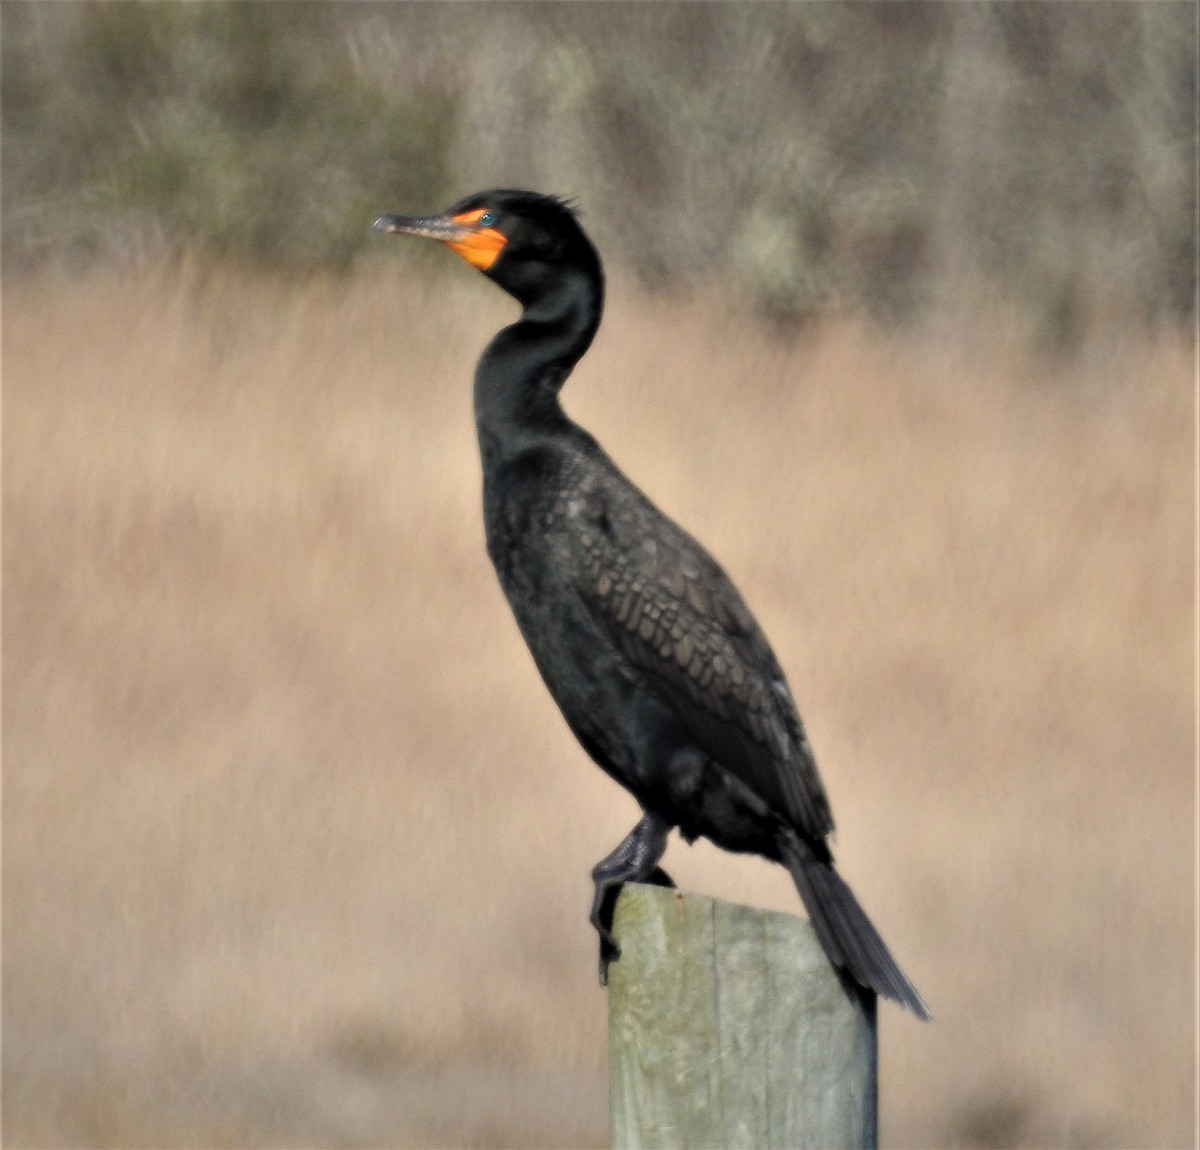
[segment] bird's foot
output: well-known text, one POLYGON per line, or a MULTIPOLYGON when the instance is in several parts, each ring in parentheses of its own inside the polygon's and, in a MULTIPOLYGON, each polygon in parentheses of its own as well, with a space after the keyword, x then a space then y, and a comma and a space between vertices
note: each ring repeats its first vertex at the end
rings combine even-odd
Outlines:
POLYGON ((673 882, 657 864, 665 850, 670 826, 661 816, 647 812, 632 831, 613 852, 593 868, 594 895, 590 919, 600 938, 600 984, 606 986, 609 965, 620 957, 620 949, 612 929, 616 903, 622 886, 628 881, 646 881, 665 886, 674 886, 673 882))
MULTIPOLYGON (((609 965, 621 957, 621 949, 612 930, 615 908, 625 881, 620 881, 602 886, 597 884, 597 897, 591 920, 599 937, 599 980, 602 987, 607 986, 609 965)), ((649 875, 639 881, 665 888, 675 888, 676 884, 662 867, 656 867, 649 875)))

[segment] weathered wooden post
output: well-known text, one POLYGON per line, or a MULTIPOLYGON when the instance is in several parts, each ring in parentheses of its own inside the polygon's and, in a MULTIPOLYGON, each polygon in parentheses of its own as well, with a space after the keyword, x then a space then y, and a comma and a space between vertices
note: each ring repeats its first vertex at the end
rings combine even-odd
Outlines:
POLYGON ((865 1003, 841 985, 806 920, 652 886, 627 885, 618 900, 613 926, 623 954, 609 969, 610 1143, 614 1150, 745 1147, 749 1150, 877 1148, 877 1043, 874 1002, 865 1003))

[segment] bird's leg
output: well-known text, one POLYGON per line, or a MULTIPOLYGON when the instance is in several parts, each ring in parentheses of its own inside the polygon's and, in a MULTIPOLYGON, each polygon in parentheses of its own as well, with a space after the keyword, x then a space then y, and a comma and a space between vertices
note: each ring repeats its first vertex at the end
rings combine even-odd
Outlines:
POLYGON ((620 957, 620 949, 612 932, 612 922, 617 898, 624 882, 649 882, 659 886, 674 887, 674 882, 657 864, 665 852, 671 825, 657 814, 647 812, 617 848, 593 868, 594 896, 590 920, 600 937, 600 984, 607 985, 608 964, 620 957))

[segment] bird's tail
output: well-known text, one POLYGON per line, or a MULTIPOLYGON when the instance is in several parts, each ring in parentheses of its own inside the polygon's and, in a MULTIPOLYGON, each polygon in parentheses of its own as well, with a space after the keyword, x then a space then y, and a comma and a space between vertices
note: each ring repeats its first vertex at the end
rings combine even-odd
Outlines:
POLYGON ((929 1020, 931 1015, 922 997, 901 969, 848 886, 829 863, 820 859, 795 832, 788 830, 780 832, 778 841, 783 860, 793 878, 823 949, 835 967, 844 969, 855 982, 906 1007, 922 1020, 929 1020))

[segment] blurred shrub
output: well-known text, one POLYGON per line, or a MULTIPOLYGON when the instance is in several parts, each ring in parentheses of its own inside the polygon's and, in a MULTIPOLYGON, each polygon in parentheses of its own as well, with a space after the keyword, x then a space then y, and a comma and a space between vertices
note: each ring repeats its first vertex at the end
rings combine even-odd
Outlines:
POLYGON ((929 311, 976 307, 966 289, 980 284, 1010 300, 1045 346, 1068 351, 1092 325, 1190 319, 1194 302, 1196 8, 1190 3, 846 3, 817 1, 791 4, 494 6, 471 51, 480 79, 462 117, 470 142, 454 165, 480 174, 464 183, 492 182, 492 175, 579 194, 603 238, 649 285, 725 281, 779 320, 799 320, 832 308, 864 310, 887 322, 914 320, 929 311), (534 125, 537 148, 525 146, 534 125))
POLYGON ((362 246, 373 214, 398 199, 429 200, 445 194, 446 122, 454 117, 454 102, 444 94, 403 88, 390 92, 361 76, 336 5, 305 3, 114 3, 6 5, 4 75, 5 256, 21 263, 48 253, 137 255, 142 248, 183 241, 275 264, 344 264, 362 246))
POLYGON ((1008 300, 1043 346, 1067 352, 1098 327, 1190 319, 1195 304, 1196 6, 1187 0, 1140 4, 806 2, 774 5, 438 3, 25 3, 4 3, 5 253, 21 262, 64 251, 123 253, 194 241, 276 263, 346 262, 370 240, 365 223, 381 209, 428 209, 481 187, 510 184, 577 196, 607 258, 634 270, 648 286, 680 288, 717 279, 786 324, 835 308, 865 311, 889 323, 973 307, 971 288, 1008 300))

